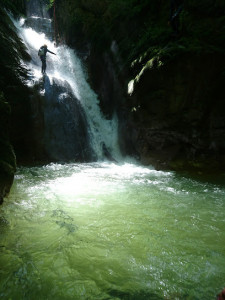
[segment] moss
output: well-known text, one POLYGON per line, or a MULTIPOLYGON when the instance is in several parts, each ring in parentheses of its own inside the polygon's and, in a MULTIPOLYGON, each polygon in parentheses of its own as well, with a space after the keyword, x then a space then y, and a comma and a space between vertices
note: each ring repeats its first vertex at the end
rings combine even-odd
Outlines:
POLYGON ((99 0, 93 1, 63 0, 55 0, 57 19, 61 33, 66 35, 68 40, 72 43, 72 36, 76 35, 91 42, 93 47, 97 47, 99 51, 104 51, 108 49, 112 40, 116 40, 119 46, 119 50, 125 67, 131 67, 131 72, 133 78, 140 73, 144 65, 153 59, 158 57, 161 61, 172 59, 178 55, 185 53, 223 53, 225 45, 225 35, 224 18, 225 5, 223 1, 203 0, 197 1, 189 0, 185 1, 184 8, 180 15, 181 31, 179 38, 172 37, 172 29, 168 26, 168 22, 170 13, 170 1, 148 0, 141 1, 135 0, 99 0))
MULTIPOLYGON (((225 71, 224 67, 225 29, 224 22, 225 2, 221 0, 190 0, 184 1, 184 8, 180 16, 180 34, 175 36, 168 23, 170 12, 170 1, 152 0, 103 0, 90 1, 74 0, 55 0, 57 19, 61 31, 72 46, 77 47, 81 44, 87 44, 88 53, 91 61, 94 52, 97 56, 96 61, 100 61, 103 56, 100 52, 111 54, 114 59, 114 67, 117 72, 116 74, 124 86, 124 94, 127 94, 127 83, 129 98, 122 103, 130 114, 126 115, 130 128, 134 133, 131 138, 133 148, 141 155, 143 150, 140 146, 141 141, 148 146, 146 157, 150 157, 151 151, 165 152, 164 163, 168 157, 171 168, 181 169, 186 168, 201 169, 208 161, 201 158, 200 152, 216 161, 216 153, 224 151, 224 144, 219 132, 224 132, 224 123, 217 120, 224 119, 223 99, 224 91, 223 84, 225 71), (116 55, 109 46, 114 44, 118 45, 116 55), (185 150, 182 157, 177 159, 176 153, 185 150), (170 146, 174 148, 170 157, 167 153, 170 146), (210 149, 211 145, 215 144, 215 153, 210 149), (142 129, 147 133, 141 138, 142 129)), ((96 78, 96 72, 92 68, 92 76, 96 78)), ((104 78, 98 78, 98 81, 106 82, 104 78)), ((219 160, 223 166, 221 155, 219 155, 219 160)))

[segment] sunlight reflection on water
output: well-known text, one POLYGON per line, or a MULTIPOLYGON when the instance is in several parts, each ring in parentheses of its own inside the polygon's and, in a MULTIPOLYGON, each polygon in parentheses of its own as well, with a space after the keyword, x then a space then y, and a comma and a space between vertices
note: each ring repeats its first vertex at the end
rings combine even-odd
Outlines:
POLYGON ((197 181, 187 177, 179 176, 173 172, 159 172, 152 169, 128 163, 118 165, 105 162, 81 164, 51 164, 43 167, 19 168, 10 197, 5 202, 0 211, 0 219, 4 220, 0 224, 2 234, 0 238, 1 252, 0 260, 2 276, 0 280, 1 290, 0 294, 2 299, 12 298, 15 292, 22 296, 26 289, 30 299, 107 299, 116 298, 123 299, 127 294, 128 299, 212 299, 224 284, 225 268, 224 200, 225 192, 224 186, 197 181), (23 281, 25 285, 17 285, 18 280, 23 281), (8 278, 6 283, 3 278, 8 278))

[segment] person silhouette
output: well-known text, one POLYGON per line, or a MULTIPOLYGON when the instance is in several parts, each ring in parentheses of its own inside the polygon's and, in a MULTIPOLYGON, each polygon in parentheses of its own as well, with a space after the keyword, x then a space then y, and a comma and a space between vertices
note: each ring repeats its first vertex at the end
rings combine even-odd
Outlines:
POLYGON ((42 70, 41 68, 42 74, 45 74, 46 70, 46 55, 48 51, 50 53, 56 55, 55 53, 49 50, 48 49, 46 44, 42 45, 44 46, 41 46, 38 52, 38 56, 39 56, 42 62, 42 70))

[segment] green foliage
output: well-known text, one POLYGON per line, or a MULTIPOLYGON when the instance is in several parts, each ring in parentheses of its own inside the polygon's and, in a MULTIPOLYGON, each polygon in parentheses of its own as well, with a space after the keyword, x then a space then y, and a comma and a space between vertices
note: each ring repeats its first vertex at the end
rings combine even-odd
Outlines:
POLYGON ((3 7, 10 11, 15 15, 18 15, 25 14, 25 1, 27 0, 2 0, 2 7, 3 7))
POLYGON ((185 52, 190 52, 199 54, 206 53, 222 52, 225 46, 225 19, 224 15, 225 7, 225 0, 185 0, 184 7, 180 15, 180 22, 181 36, 174 39, 172 29, 168 24, 170 13, 170 1, 160 0, 94 0, 55 0, 57 17, 60 24, 61 33, 65 31, 68 37, 75 35, 92 43, 92 46, 97 48, 102 51, 108 50, 112 40, 116 40, 119 47, 120 54, 125 65, 135 67, 132 72, 140 71, 145 64, 155 56, 163 60, 172 59, 176 56, 185 52))
POLYGON ((45 6, 46 4, 47 9, 51 9, 49 8, 53 7, 55 0, 41 0, 44 1, 45 6))
POLYGON ((87 0, 86 1, 82 0, 72 1, 73 0, 61 1, 56 0, 55 2, 57 21, 60 25, 58 26, 61 34, 63 33, 67 36, 73 36, 74 34, 77 36, 81 35, 86 37, 90 41, 98 47, 99 45, 107 43, 107 38, 106 36, 107 28, 105 28, 103 16, 106 8, 106 0, 99 1, 87 0))

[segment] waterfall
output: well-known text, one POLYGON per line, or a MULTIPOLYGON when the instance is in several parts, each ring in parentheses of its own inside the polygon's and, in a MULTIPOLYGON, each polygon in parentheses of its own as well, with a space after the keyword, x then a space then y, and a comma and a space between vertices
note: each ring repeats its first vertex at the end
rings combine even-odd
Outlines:
POLYGON ((54 160, 70 160, 74 159, 93 160, 102 160, 108 157, 112 157, 119 161, 120 155, 118 140, 118 128, 116 115, 110 120, 105 119, 99 107, 99 101, 97 96, 88 83, 88 78, 81 61, 76 54, 75 51, 64 45, 56 47, 53 41, 52 23, 50 18, 43 18, 43 13, 40 14, 40 10, 39 1, 29 1, 29 17, 25 20, 21 20, 16 25, 20 35, 27 47, 32 59, 28 66, 31 71, 31 80, 27 83, 31 86, 39 85, 44 104, 39 110, 43 110, 44 128, 44 134, 43 143, 48 156, 54 160), (47 52, 47 74, 43 77, 41 73, 41 62, 38 56, 38 50, 43 44, 47 44, 49 50, 57 54, 56 56, 47 52), (37 14, 31 12, 31 7, 38 7, 37 14))

